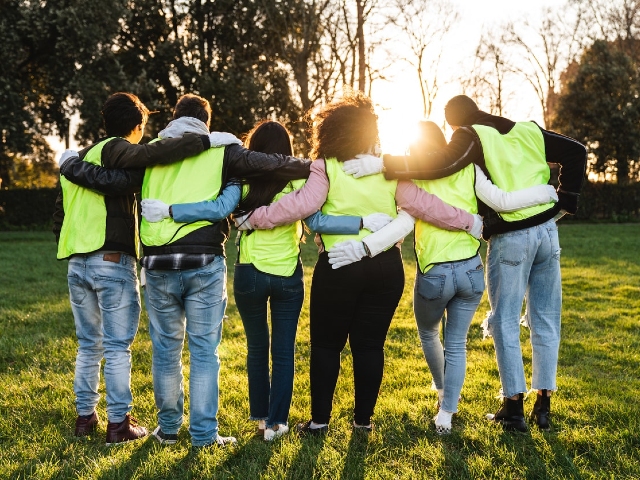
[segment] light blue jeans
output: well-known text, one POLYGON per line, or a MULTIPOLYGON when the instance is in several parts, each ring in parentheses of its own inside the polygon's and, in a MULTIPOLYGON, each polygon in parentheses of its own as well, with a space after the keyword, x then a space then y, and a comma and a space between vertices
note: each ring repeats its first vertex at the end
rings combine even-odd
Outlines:
POLYGON ((485 286, 483 266, 479 254, 470 259, 447 263, 437 264, 425 273, 417 272, 414 290, 414 312, 424 355, 432 375, 436 389, 444 389, 444 398, 440 408, 448 412, 457 412, 458 400, 464 381, 466 370, 466 344, 469 327, 481 299, 485 286), (439 333, 442 317, 446 312, 446 320, 443 333, 444 339, 444 349, 440 339, 439 333))
POLYGON ((556 378, 560 338, 562 297, 560 263, 560 250, 557 227, 553 219, 534 227, 492 236, 490 240, 487 255, 487 275, 491 313, 488 319, 488 328, 493 337, 503 393, 507 398, 527 391, 520 341, 520 320, 523 302, 526 298, 525 319, 529 326, 532 349, 532 389, 556 390, 556 378))
POLYGON ((131 372, 131 347, 138 328, 140 309, 140 300, 135 259, 129 255, 121 254, 119 263, 103 260, 104 252, 86 255, 77 255, 70 258, 68 266, 68 282, 70 299, 79 346, 77 351, 74 384, 77 415, 90 415, 95 409, 100 397, 98 391, 101 361, 105 358, 104 373, 108 422, 122 422, 132 407, 132 395, 130 386, 131 372))
POLYGON ((158 421, 163 433, 176 434, 183 423, 184 390, 181 357, 187 331, 190 360, 189 391, 190 395, 190 432, 193 446, 207 445, 216 439, 218 434, 218 389, 220 363, 217 350, 222 337, 222 322, 227 302, 225 258, 217 255, 213 262, 201 268, 186 270, 146 270, 145 299, 150 322, 149 330, 152 343, 152 370, 155 402, 158 410, 158 421))

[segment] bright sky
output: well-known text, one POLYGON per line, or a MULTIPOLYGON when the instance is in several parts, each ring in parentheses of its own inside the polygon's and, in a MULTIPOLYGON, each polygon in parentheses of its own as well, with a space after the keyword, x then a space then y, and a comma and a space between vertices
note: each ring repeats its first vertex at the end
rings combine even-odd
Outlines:
MULTIPOLYGON (((483 30, 500 25, 508 21, 520 19, 525 16, 533 23, 544 7, 558 5, 556 0, 452 0, 458 7, 460 17, 456 30, 447 37, 447 44, 439 71, 446 77, 452 77, 464 67, 463 59, 471 57, 475 51, 483 30)), ((386 152, 402 154, 415 134, 416 123, 422 119, 422 106, 417 75, 410 68, 399 64, 398 71, 405 70, 405 74, 399 74, 393 83, 387 82, 374 83, 372 94, 373 100, 381 106, 378 110, 382 149, 386 152)), ((535 93, 524 83, 518 95, 518 103, 511 102, 509 114, 514 120, 542 120, 535 93)), ((442 85, 435 100, 431 120, 442 126, 444 122, 444 106, 449 98, 462 93, 459 87, 452 85, 442 85)), ((451 130, 444 132, 449 139, 451 130)))
MULTIPOLYGON (((447 38, 448 45, 440 69, 446 76, 451 77, 463 67, 462 60, 471 56, 477 47, 483 29, 499 25, 507 21, 520 19, 526 15, 532 22, 539 15, 543 8, 557 4, 557 0, 450 0, 458 6, 460 17, 456 30, 447 38)), ((393 82, 378 82, 374 84, 372 95, 374 102, 380 105, 378 110, 382 147, 383 151, 393 153, 404 153, 414 134, 416 123, 422 119, 421 98, 416 74, 407 67, 398 62, 393 65, 397 72, 393 82)), ((541 120, 541 116, 534 93, 524 84, 517 104, 510 103, 510 116, 515 120, 541 120)), ((458 87, 451 85, 443 86, 438 93, 434 106, 431 120, 442 126, 444 120, 443 109, 447 100, 453 96, 462 93, 458 87)), ((57 137, 50 137, 50 142, 56 152, 56 159, 64 148, 57 137)), ((72 148, 77 148, 77 144, 72 140, 72 148)), ((450 136, 451 132, 446 130, 446 136, 450 136)))

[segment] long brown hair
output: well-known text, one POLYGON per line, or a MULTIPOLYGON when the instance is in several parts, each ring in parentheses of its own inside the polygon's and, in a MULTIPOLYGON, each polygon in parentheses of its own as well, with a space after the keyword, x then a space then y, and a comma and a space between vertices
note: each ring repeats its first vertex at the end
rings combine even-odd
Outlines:
POLYGON ((321 109, 313 119, 311 145, 312 143, 311 158, 335 158, 339 161, 351 160, 355 155, 369 152, 379 143, 379 136, 376 116, 371 99, 360 92, 354 91, 348 91, 342 98, 327 105, 321 109))
MULTIPOLYGON (((257 152, 282 154, 291 156, 293 152, 290 133, 282 124, 276 121, 263 120, 255 125, 251 131, 246 135, 244 141, 246 148, 257 152)), ((236 214, 241 215, 261 206, 270 204, 274 196, 285 188, 289 180, 269 180, 268 174, 249 179, 245 182, 249 187, 249 191, 246 197, 242 199, 236 210, 236 214)))

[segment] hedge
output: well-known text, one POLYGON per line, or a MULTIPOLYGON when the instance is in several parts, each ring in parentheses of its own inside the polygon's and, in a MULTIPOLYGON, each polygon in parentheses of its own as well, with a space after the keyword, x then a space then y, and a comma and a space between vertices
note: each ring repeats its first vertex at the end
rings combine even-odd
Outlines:
MULTIPOLYGON (((566 219, 581 220, 599 220, 619 222, 626 222, 640 219, 640 183, 622 185, 586 182, 579 203, 578 215, 565 217, 566 219)), ((58 188, 50 189, 26 189, 0 190, 0 230, 27 229, 43 229, 51 226, 58 188)))

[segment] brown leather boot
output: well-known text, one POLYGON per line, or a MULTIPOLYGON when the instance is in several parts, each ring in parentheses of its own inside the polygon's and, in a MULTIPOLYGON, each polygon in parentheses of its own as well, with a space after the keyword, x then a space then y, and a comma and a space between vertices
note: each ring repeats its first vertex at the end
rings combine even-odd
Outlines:
POLYGON ((76 420, 75 426, 75 430, 74 434, 76 437, 80 437, 89 435, 95 431, 99 421, 96 411, 95 411, 89 416, 78 416, 76 420))
POLYGON ((106 446, 121 443, 145 437, 148 433, 147 428, 138 425, 137 420, 128 413, 127 413, 125 418, 122 422, 118 423, 109 422, 107 427, 106 440, 106 446))

